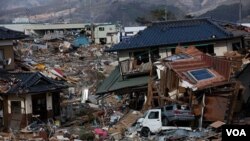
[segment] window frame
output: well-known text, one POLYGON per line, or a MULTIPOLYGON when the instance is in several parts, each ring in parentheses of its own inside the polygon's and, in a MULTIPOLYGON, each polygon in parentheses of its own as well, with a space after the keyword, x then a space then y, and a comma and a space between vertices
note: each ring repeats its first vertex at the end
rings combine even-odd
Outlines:
POLYGON ((159 111, 151 111, 148 116, 148 119, 159 119, 159 114, 160 116, 159 111), (149 116, 154 113, 155 114, 154 117, 149 116), (157 113, 157 117, 156 114, 155 113, 157 113))
POLYGON ((105 31, 105 27, 99 27, 98 30, 101 31, 105 31))

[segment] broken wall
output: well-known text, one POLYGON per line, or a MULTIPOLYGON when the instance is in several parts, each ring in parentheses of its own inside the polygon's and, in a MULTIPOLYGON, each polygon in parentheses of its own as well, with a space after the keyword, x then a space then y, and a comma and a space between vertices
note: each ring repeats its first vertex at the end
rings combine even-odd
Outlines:
POLYGON ((13 41, 9 40, 7 41, 0 41, 0 50, 3 50, 4 58, 5 59, 9 59, 10 57, 11 61, 10 65, 7 65, 3 67, 7 70, 13 70, 15 66, 14 61, 14 56, 13 45, 13 41))

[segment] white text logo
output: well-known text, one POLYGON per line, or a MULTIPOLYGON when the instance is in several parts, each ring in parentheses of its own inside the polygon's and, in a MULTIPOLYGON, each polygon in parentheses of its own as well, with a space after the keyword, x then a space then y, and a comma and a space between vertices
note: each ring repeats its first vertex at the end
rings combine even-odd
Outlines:
POLYGON ((245 130, 244 129, 238 130, 240 129, 226 129, 227 135, 229 136, 233 135, 234 136, 246 136, 245 130))

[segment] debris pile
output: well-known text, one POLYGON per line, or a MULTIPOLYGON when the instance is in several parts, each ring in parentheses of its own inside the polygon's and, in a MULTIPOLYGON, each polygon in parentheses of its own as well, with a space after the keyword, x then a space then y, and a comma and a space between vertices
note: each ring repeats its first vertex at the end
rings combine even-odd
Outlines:
POLYGON ((37 50, 33 49, 34 44, 20 41, 17 47, 14 49, 17 56, 19 66, 21 66, 20 70, 35 71, 40 71, 44 75, 50 78, 58 80, 65 80, 75 88, 75 94, 80 95, 82 92, 82 88, 89 88, 89 93, 94 93, 96 88, 97 83, 104 79, 110 72, 114 67, 114 56, 103 52, 104 46, 93 45, 86 47, 73 48, 71 44, 65 41, 61 43, 54 43, 46 42, 47 48, 40 48, 37 50), (56 44, 59 46, 54 46, 56 44))

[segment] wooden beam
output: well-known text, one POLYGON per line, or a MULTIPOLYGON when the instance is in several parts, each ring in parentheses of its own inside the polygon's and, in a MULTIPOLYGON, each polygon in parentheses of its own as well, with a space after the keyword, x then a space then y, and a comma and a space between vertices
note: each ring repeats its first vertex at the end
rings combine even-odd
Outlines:
POLYGON ((143 107, 142 111, 145 111, 149 109, 150 107, 151 109, 152 104, 151 106, 152 102, 153 95, 152 84, 152 78, 150 77, 148 81, 148 87, 147 100, 143 107))
POLYGON ((240 88, 240 82, 236 82, 235 86, 235 90, 232 95, 231 104, 230 105, 232 106, 229 107, 230 111, 229 112, 229 116, 227 122, 228 124, 232 123, 234 113, 237 103, 237 99, 240 88))

